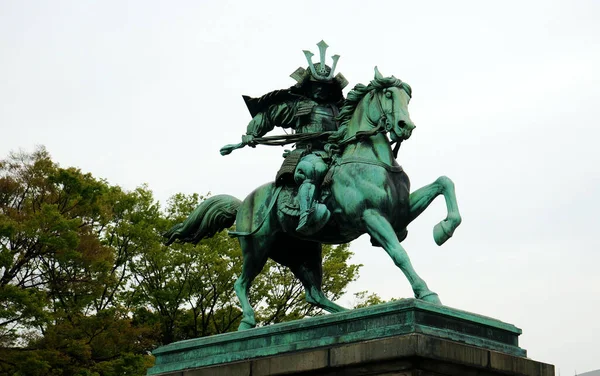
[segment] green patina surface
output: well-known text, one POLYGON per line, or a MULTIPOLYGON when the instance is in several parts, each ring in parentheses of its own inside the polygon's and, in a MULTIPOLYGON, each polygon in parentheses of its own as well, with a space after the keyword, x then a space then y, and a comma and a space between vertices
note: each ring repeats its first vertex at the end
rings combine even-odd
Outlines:
POLYGON ((522 333, 520 329, 512 325, 487 317, 414 299, 403 299, 398 301, 365 308, 242 331, 178 342, 154 350, 156 358, 155 366, 149 370, 148 375, 152 375, 264 357, 340 344, 345 344, 380 338, 419 333, 460 342, 520 357, 526 356, 526 351, 518 346, 518 336, 522 333))
POLYGON ((303 283, 307 302, 333 314, 346 310, 329 299, 322 289, 322 271, 321 244, 346 244, 364 234, 368 234, 374 246, 383 248, 410 283, 415 298, 432 303, 441 304, 440 298, 417 272, 401 242, 406 238, 408 225, 425 211, 437 196, 444 196, 448 215, 433 227, 433 239, 440 246, 448 240, 462 221, 459 211, 453 181, 442 175, 430 184, 412 191, 408 176, 396 159, 401 144, 410 138, 415 127, 407 109, 412 95, 411 86, 393 76, 385 77, 376 67, 373 79, 367 85, 357 84, 344 99, 342 91, 347 82, 343 76, 333 74, 338 57, 333 55, 334 64, 330 67, 325 64, 327 44, 322 41, 318 44, 321 62, 313 64, 311 51, 304 51, 309 65, 307 69, 300 68, 291 76, 299 82, 289 89, 273 91, 258 98, 244 97, 252 117, 240 144, 228 145, 221 149, 223 156, 245 146, 295 144, 294 149, 287 153, 275 181, 259 187, 242 200, 226 194, 214 196, 202 202, 186 219, 166 232, 167 244, 177 241, 195 243, 235 224, 237 230, 229 234, 239 238, 244 260, 242 272, 234 285, 243 313, 238 330, 256 327, 256 318, 248 296, 253 282, 269 258, 288 268, 303 283), (264 136, 276 127, 291 128, 294 134, 276 136, 264 136))

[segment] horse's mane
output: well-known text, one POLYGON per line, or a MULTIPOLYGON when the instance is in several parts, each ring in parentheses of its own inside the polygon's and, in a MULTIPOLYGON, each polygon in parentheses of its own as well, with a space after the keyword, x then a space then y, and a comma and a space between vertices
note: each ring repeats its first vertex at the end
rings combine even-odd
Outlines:
POLYGON ((366 95, 373 90, 379 90, 390 87, 399 87, 406 91, 410 97, 412 94, 412 89, 408 84, 392 76, 390 77, 380 78, 376 78, 373 80, 366 86, 362 84, 358 84, 349 92, 339 113, 336 119, 340 124, 339 131, 330 137, 330 140, 340 140, 345 137, 347 130, 347 126, 359 103, 364 97, 366 95))

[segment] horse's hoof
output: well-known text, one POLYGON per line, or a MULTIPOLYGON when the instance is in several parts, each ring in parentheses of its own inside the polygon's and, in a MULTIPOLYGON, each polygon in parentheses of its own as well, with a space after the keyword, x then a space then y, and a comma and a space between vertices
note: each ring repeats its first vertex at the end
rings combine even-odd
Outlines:
POLYGON ((251 324, 244 321, 241 321, 240 325, 238 327, 238 331, 250 329, 254 328, 257 325, 255 324, 251 324))
POLYGON ((434 240, 437 245, 440 246, 446 242, 452 235, 452 233, 448 227, 449 227, 447 221, 442 221, 440 222, 434 226, 433 233, 434 240))
POLYGON ((423 296, 419 297, 419 299, 427 302, 435 304, 442 305, 441 301, 439 298, 438 294, 434 292, 431 292, 423 296))

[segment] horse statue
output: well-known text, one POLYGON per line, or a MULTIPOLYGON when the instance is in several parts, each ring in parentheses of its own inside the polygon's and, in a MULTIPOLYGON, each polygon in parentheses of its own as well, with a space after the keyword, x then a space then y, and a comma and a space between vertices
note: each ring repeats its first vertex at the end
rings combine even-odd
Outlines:
POLYGON ((321 244, 340 244, 349 242, 366 233, 370 235, 372 244, 383 248, 408 279, 416 298, 436 304, 442 304, 438 296, 415 271, 401 243, 406 237, 408 224, 420 215, 439 194, 444 196, 447 208, 447 217, 433 227, 434 241, 440 246, 450 238, 461 222, 453 182, 447 177, 441 176, 432 183, 411 193, 409 178, 395 158, 400 142, 409 138, 415 126, 411 120, 407 109, 411 94, 411 86, 394 77, 383 77, 375 67, 375 76, 368 86, 358 85, 350 91, 338 117, 341 123, 339 130, 329 137, 331 141, 329 149, 338 151, 324 182, 322 200, 330 210, 331 216, 326 225, 314 235, 306 236, 295 231, 299 219, 283 208, 282 201, 289 200, 285 188, 269 183, 257 188, 242 201, 230 195, 219 195, 211 197, 201 203, 184 222, 176 225, 164 234, 169 244, 176 240, 195 243, 235 224, 237 229, 229 235, 238 237, 243 254, 243 270, 235 284, 235 291, 241 303, 243 314, 238 330, 256 327, 254 311, 247 297, 253 281, 269 258, 289 268, 305 287, 306 301, 331 313, 346 310, 327 298, 321 288, 322 274, 321 244), (391 142, 397 142, 395 150, 391 148, 391 142))

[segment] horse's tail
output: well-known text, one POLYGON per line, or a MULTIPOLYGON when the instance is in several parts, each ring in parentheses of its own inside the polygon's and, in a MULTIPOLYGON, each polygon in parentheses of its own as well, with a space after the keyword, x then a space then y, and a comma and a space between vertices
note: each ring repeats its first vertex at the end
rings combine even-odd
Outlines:
POLYGON ((197 206, 184 222, 176 224, 161 236, 167 238, 166 245, 170 245, 176 240, 196 244, 204 238, 210 238, 223 229, 231 227, 234 223, 238 209, 243 202, 232 196, 223 194, 210 197, 197 206))

